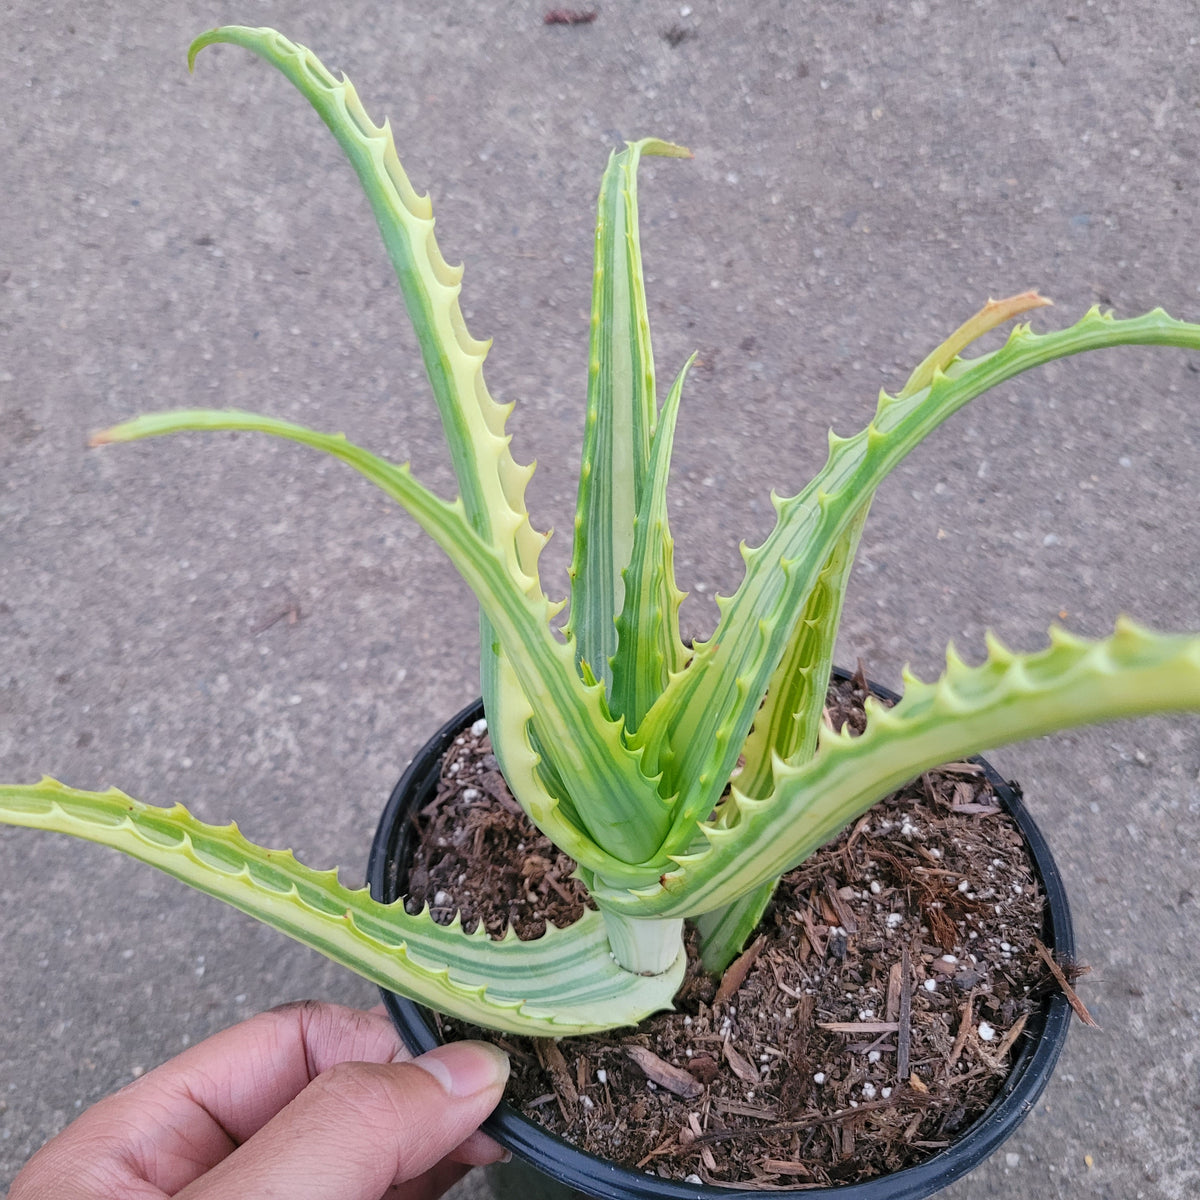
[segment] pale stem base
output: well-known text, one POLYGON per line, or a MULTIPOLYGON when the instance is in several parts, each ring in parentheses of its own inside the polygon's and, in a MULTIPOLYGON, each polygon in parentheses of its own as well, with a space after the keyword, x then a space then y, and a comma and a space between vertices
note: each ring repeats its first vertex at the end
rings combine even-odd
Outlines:
POLYGON ((602 910, 611 950, 616 961, 625 969, 638 975, 657 975, 666 971, 675 963, 683 949, 682 933, 683 921, 679 918, 632 918, 606 910, 602 910))

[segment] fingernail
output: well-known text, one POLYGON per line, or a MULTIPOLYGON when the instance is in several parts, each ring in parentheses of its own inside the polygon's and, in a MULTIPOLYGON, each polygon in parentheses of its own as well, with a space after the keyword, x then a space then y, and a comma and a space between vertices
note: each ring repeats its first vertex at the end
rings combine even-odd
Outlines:
POLYGON ((461 1041, 440 1046, 412 1060, 413 1064, 434 1077, 448 1094, 455 1097, 467 1097, 485 1089, 498 1085, 503 1086, 509 1076, 509 1058, 503 1051, 489 1043, 478 1041, 461 1041))

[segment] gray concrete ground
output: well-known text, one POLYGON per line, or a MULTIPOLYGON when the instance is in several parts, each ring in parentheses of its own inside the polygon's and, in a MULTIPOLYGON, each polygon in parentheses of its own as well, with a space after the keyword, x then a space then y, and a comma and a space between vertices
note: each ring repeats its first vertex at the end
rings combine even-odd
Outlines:
MULTIPOLYGON (((875 399, 986 298, 1037 286, 1057 301, 1035 324, 1058 327, 1099 301, 1128 316, 1156 305, 1200 319, 1198 17, 1189 4, 1076 0, 1072 3, 608 1, 591 27, 545 28, 542 3, 465 0, 455 3, 13 2, 0 14, 0 480, 0 779, 32 780, 41 772, 240 822, 249 835, 359 878, 378 808, 415 746, 477 690, 473 602, 409 520, 355 476, 300 449, 246 437, 192 438, 87 453, 85 433, 146 409, 207 404, 255 408, 346 433, 450 491, 445 454, 385 259, 351 174, 316 118, 283 80, 242 50, 207 50, 190 80, 182 57, 192 35, 219 21, 275 24, 353 76, 372 114, 389 114, 416 185, 433 189, 446 256, 467 261, 464 306, 473 332, 495 338, 488 381, 508 401, 519 456, 541 460, 531 499, 538 522, 568 532, 583 399, 593 196, 609 146, 648 132, 690 144, 696 160, 644 165, 642 230, 661 375, 699 349, 682 417, 672 510, 690 633, 710 626, 712 594, 737 583, 736 539, 766 532, 769 487, 794 491, 820 463, 828 424, 847 434, 865 423, 875 399)), ((1195 476, 1200 462, 1200 356, 1134 349, 1062 364, 1007 387, 956 418, 897 472, 878 498, 848 601, 841 657, 894 684, 906 659, 928 675, 950 637, 976 656, 985 627, 1032 648, 1051 620, 1098 635, 1124 610, 1162 628, 1200 628, 1195 476)), ((948 1196, 1181 1200, 1200 1191, 1200 720, 1172 718, 1060 736, 993 756, 1024 788, 1069 880, 1098 1031, 1076 1028, 1052 1085, 1016 1137, 948 1196)), ((93 1101, 189 1043, 266 1006, 306 995, 370 1004, 372 989, 244 918, 108 851, 19 830, 0 830, 0 1187, 35 1147, 93 1101)), ((558 579, 569 549, 562 533, 548 556, 558 579)))

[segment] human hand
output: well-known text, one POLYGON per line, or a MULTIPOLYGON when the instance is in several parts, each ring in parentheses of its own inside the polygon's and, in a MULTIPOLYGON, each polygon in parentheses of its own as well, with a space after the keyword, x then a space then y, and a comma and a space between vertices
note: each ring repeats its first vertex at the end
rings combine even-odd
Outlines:
POLYGON ((384 1015, 305 1001, 267 1012, 207 1039, 96 1104, 36 1153, 14 1181, 7 1200, 322 1200, 435 1200, 471 1167, 500 1160, 504 1152, 477 1128, 499 1101, 509 1071, 502 1051, 480 1042, 449 1043, 412 1060, 384 1015))

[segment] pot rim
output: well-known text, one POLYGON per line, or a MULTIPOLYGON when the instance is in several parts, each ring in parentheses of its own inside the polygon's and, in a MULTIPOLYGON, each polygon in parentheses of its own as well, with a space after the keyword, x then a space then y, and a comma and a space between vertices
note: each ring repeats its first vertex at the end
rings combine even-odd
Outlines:
MULTIPOLYGON (((921 1163, 859 1183, 816 1189, 773 1190, 772 1195, 802 1200, 923 1200, 977 1166, 1006 1140, 1031 1110, 1048 1082, 1066 1039, 1072 1013, 1065 995, 1056 991, 1035 1011, 1025 1029, 1024 1042, 1001 1091, 984 1113, 950 1146, 921 1163)), ((666 1180, 600 1159, 553 1134, 502 1101, 481 1128, 497 1142, 564 1185, 605 1200, 762 1200, 762 1191, 666 1180)), ((455 737, 484 715, 479 699, 451 718, 418 752, 391 793, 373 840, 368 865, 368 885, 374 898, 387 904, 400 896, 398 859, 411 796, 431 791, 437 780, 441 761, 455 737)), ((1074 933, 1064 883, 1046 842, 1015 787, 1006 782, 985 759, 974 757, 1024 836, 1047 902, 1043 942, 1069 959, 1075 955, 1074 933)), ((381 987, 382 1000, 404 1042, 415 1055, 440 1044, 427 1009, 381 987)), ((884 699, 898 700, 896 693, 871 683, 871 690, 884 699)), ((835 668, 833 678, 848 679, 851 673, 835 668)))

